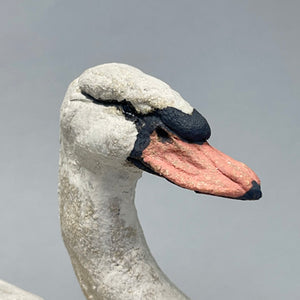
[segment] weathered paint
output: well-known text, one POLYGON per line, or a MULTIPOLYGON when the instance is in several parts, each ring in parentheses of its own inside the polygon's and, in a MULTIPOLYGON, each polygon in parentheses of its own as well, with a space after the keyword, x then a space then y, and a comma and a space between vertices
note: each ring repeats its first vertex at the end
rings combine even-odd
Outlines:
MULTIPOLYGON (((218 156, 216 150, 211 150, 205 141, 210 135, 209 127, 205 119, 193 110, 191 106, 166 84, 129 66, 117 64, 107 64, 87 70, 69 86, 61 110, 61 137, 59 183, 60 211, 62 234, 78 279, 87 299, 127 300, 140 299, 179 300, 188 298, 173 285, 158 267, 148 248, 139 222, 134 204, 135 185, 142 172, 127 160, 130 160, 140 168, 165 177, 182 186, 196 183, 192 176, 201 177, 200 170, 213 169, 218 156), (156 164, 159 159, 164 159, 169 150, 174 162, 162 163, 163 170, 156 164), (176 142, 177 146, 168 150, 168 146, 176 142), (172 175, 168 174, 173 167, 176 172, 172 175), (199 169, 197 174, 193 174, 196 165, 199 169), (203 163, 201 159, 209 158, 207 162, 203 163), (199 150, 199 144, 205 147, 199 150), (176 161, 180 158, 175 170, 176 161)), ((242 199, 252 197, 254 188, 256 196, 259 195, 258 184, 242 181, 240 190, 251 189, 243 194, 239 193, 235 195, 242 199)), ((225 163, 223 158, 223 172, 233 172, 225 163)), ((239 177, 238 166, 231 178, 239 177)), ((205 178, 216 184, 212 178, 205 178)))
POLYGON ((107 101, 114 100, 119 101, 128 100, 140 114, 147 114, 157 109, 162 109, 168 107, 174 107, 188 114, 192 114, 193 108, 181 96, 178 92, 174 91, 168 84, 158 79, 144 73, 138 69, 125 64, 109 63, 91 68, 87 70, 78 78, 79 88, 80 91, 89 95, 96 99, 107 101))
POLYGON ((235 160, 211 146, 206 141, 201 145, 182 141, 176 134, 169 133, 169 141, 163 143, 155 130, 150 137, 151 143, 143 150, 142 157, 143 162, 157 173, 179 186, 202 193, 225 197, 252 200, 258 197, 260 193, 247 193, 253 186, 254 181, 258 186, 260 183, 259 179, 253 171, 243 163, 235 160))
POLYGON ((92 300, 131 300, 135 299, 184 300, 189 299, 175 287, 157 265, 149 250, 140 225, 134 203, 134 195, 136 183, 143 172, 127 160, 134 146, 138 133, 134 119, 130 119, 132 107, 128 104, 123 108, 127 110, 126 116, 122 113, 122 109, 113 101, 100 102, 97 106, 92 98, 82 94, 78 94, 78 80, 74 80, 66 94, 61 110, 61 123, 59 184, 60 211, 62 235, 80 285, 87 299, 92 300))

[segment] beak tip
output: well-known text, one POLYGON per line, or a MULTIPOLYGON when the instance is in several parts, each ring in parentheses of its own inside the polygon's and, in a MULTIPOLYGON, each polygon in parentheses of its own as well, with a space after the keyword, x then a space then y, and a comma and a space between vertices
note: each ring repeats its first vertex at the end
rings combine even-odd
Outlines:
POLYGON ((252 181, 252 187, 242 196, 237 198, 237 199, 244 200, 257 200, 261 198, 262 196, 261 188, 259 184, 255 181, 252 181))

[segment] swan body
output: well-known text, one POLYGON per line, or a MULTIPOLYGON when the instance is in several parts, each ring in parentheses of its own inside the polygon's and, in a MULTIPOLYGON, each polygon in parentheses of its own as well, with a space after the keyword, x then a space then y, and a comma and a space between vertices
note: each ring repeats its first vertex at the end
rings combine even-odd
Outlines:
POLYGON ((60 216, 63 239, 70 256, 75 272, 86 298, 95 300, 106 299, 116 300, 149 299, 189 299, 180 290, 175 287, 161 270, 153 258, 147 245, 138 219, 134 201, 136 183, 144 170, 166 178, 177 185, 202 193, 247 200, 260 198, 259 178, 249 168, 217 151, 206 142, 210 134, 210 129, 206 120, 196 111, 176 92, 163 82, 142 72, 131 66, 113 63, 101 65, 87 70, 70 84, 61 107, 60 158, 59 181, 60 216))
POLYGON ((4 281, 0 280, 0 299, 3 300, 43 300, 43 299, 37 296, 27 292, 19 288, 4 281))

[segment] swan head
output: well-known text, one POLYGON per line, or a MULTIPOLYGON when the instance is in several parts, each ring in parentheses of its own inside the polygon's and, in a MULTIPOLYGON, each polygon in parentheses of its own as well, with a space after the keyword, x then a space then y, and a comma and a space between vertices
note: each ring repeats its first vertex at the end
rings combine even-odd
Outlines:
POLYGON ((207 142, 211 133, 209 125, 205 118, 196 110, 191 107, 178 93, 170 88, 167 84, 132 67, 124 64, 111 63, 98 66, 87 70, 71 83, 65 97, 61 111, 61 131, 64 149, 82 165, 94 172, 100 171, 103 166, 114 168, 122 168, 137 174, 146 171, 165 178, 175 184, 196 192, 230 198, 246 200, 255 200, 261 198, 260 181, 254 172, 244 164, 233 159, 212 147, 207 142))

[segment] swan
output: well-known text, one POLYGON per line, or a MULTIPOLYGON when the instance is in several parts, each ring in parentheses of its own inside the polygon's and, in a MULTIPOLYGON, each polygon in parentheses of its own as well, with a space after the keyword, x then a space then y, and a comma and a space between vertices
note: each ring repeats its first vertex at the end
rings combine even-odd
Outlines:
POLYGON ((243 200, 255 200, 261 198, 260 180, 252 170, 242 163, 234 160, 209 145, 207 140, 210 136, 210 128, 205 118, 167 84, 129 65, 114 63, 108 63, 88 69, 70 84, 61 107, 60 136, 59 191, 61 229, 64 242, 70 256, 73 267, 85 297, 92 300, 107 299, 189 299, 167 277, 161 270, 150 253, 139 221, 134 203, 135 188, 138 180, 144 171, 160 176, 181 187, 201 193, 243 200))
POLYGON ((259 177, 244 164, 233 159, 209 145, 207 141, 211 134, 209 125, 206 119, 167 84, 129 65, 114 63, 108 63, 88 69, 72 82, 68 88, 61 107, 60 122, 59 199, 60 220, 62 236, 78 280, 85 297, 90 300, 179 299, 189 298, 171 282, 158 266, 147 245, 137 214, 134 201, 136 183, 144 171, 160 176, 177 185, 195 192, 242 200, 257 200, 262 196, 259 177))

